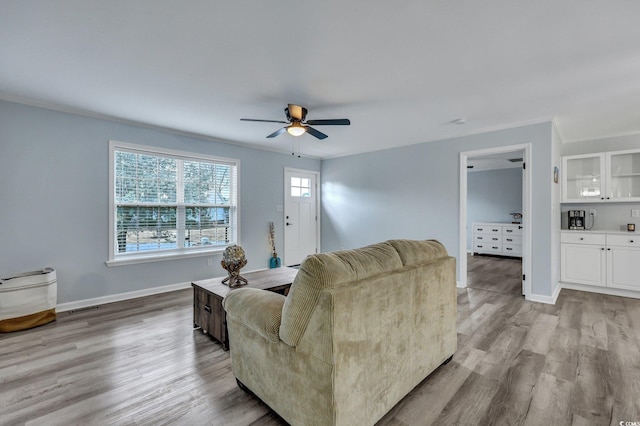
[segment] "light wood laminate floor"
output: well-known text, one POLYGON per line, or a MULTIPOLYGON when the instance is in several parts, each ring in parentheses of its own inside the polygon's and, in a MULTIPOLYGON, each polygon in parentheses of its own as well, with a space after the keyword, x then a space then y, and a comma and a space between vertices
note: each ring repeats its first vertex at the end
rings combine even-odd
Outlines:
MULTIPOLYGON (((55 323, 19 333, 0 334, 0 425, 59 425, 281 425, 285 423, 259 401, 238 388, 231 372, 229 355, 219 345, 192 328, 192 291, 185 290, 112 304, 72 314, 63 313, 55 323)), ((439 368, 408 395, 381 420, 378 425, 398 426, 403 425, 618 425, 622 421, 640 421, 640 300, 563 290, 555 306, 528 302, 521 297, 474 289, 458 289, 458 350, 450 363, 439 368)))
POLYGON ((522 295, 522 258, 485 255, 475 255, 467 254, 467 286, 472 288, 497 292, 505 294, 522 295))

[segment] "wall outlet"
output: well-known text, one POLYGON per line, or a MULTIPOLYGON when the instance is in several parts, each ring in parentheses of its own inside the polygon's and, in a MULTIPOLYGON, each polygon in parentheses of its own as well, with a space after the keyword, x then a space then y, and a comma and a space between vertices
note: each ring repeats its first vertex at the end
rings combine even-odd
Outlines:
POLYGON ((634 217, 640 217, 640 209, 632 209, 631 212, 631 216, 634 217))
POLYGON ((213 266, 213 258, 209 258, 208 260, 207 258, 207 266, 213 266))
POLYGON ((596 216, 596 210, 594 209, 590 209, 589 212, 590 215, 594 217, 596 216))

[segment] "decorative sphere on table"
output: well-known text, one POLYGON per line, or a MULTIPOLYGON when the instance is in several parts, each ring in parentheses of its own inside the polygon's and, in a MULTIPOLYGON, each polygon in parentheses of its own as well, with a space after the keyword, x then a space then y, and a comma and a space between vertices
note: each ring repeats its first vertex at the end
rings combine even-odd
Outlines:
POLYGON ((228 284, 230 288, 244 285, 248 283, 248 281, 240 275, 240 271, 247 263, 244 250, 240 245, 230 245, 224 250, 222 258, 221 265, 230 275, 221 282, 224 284, 228 284))

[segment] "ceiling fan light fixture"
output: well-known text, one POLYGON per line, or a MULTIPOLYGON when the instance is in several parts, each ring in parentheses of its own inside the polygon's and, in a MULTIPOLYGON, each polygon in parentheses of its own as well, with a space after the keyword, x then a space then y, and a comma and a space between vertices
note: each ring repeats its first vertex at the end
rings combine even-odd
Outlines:
POLYGON ((306 131, 305 127, 302 126, 299 122, 295 121, 292 124, 286 128, 287 132, 291 135, 296 137, 299 136, 303 135, 306 131))

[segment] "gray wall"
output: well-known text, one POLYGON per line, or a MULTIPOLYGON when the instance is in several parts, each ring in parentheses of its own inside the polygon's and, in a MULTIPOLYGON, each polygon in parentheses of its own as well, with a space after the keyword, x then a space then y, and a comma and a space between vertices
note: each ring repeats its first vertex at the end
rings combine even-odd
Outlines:
POLYGON ((393 238, 438 239, 446 246, 450 254, 457 257, 459 252, 459 152, 527 143, 532 144, 532 252, 531 256, 532 274, 532 294, 551 297, 552 288, 551 281, 552 186, 552 126, 549 122, 510 129, 328 160, 322 161, 322 188, 323 204, 322 227, 322 251, 357 247, 393 238))
POLYGON ((267 235, 269 221, 276 222, 278 250, 282 252, 283 222, 282 212, 276 212, 276 206, 283 203, 283 180, 284 166, 320 171, 320 161, 254 149, 186 136, 150 128, 65 113, 0 101, 0 237, 0 277, 50 266, 57 269, 59 303, 75 301, 224 275, 219 263, 220 255, 114 267, 105 266, 108 255, 108 140, 113 140, 240 159, 240 243, 246 250, 248 262, 247 270, 267 268, 270 254, 267 235), (207 266, 207 259, 214 257, 214 267, 207 266))
POLYGON ((552 207, 549 213, 551 216, 551 246, 550 250, 552 271, 551 270, 552 295, 558 289, 560 278, 560 232, 561 224, 559 210, 560 212, 561 192, 562 167, 561 154, 562 142, 555 126, 552 129, 552 167, 557 167, 560 171, 557 184, 551 179, 552 207))
POLYGON ((467 172, 467 250, 471 250, 473 245, 473 222, 502 222, 511 223, 513 219, 509 212, 522 212, 522 167, 505 169, 467 172))

